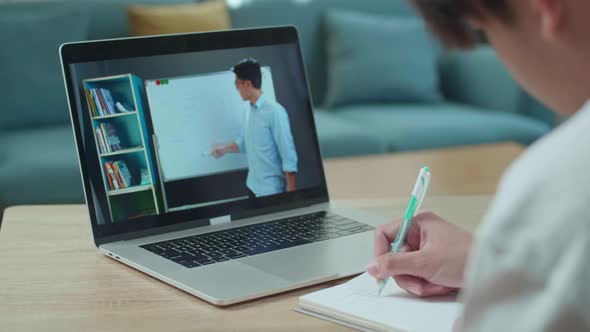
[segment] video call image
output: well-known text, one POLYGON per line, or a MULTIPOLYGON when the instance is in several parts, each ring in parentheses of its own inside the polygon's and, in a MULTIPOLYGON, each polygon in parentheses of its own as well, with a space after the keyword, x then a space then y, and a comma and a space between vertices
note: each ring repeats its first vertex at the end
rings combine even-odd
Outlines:
POLYGON ((83 131, 87 168, 97 209, 97 220, 103 224, 131 221, 142 217, 282 194, 321 185, 321 162, 315 150, 311 115, 306 108, 309 100, 305 80, 299 67, 295 45, 284 45, 123 59, 71 65, 73 80, 78 83, 78 102, 83 131))

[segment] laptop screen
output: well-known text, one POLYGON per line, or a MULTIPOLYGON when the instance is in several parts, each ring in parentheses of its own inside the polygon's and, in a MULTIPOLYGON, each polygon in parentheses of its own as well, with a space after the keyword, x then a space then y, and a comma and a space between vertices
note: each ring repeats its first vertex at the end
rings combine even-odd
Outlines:
POLYGON ((64 72, 83 177, 95 238, 192 221, 207 226, 211 219, 222 216, 228 219, 286 209, 319 201, 327 201, 327 193, 305 72, 296 31, 292 27, 260 29, 100 41, 66 44, 61 49, 64 72))

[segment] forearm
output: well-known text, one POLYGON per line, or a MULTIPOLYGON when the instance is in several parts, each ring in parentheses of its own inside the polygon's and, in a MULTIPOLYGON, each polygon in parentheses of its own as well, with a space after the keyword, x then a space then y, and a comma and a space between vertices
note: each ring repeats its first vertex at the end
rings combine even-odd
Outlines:
POLYGON ((296 173, 289 172, 285 172, 285 176, 287 185, 287 190, 288 192, 295 191, 296 189, 296 173))

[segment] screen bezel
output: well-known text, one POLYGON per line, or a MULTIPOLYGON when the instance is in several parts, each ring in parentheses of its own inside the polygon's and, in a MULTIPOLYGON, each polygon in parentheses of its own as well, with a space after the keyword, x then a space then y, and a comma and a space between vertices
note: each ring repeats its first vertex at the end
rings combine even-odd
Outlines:
POLYGON ((137 37, 68 43, 62 45, 59 50, 73 129, 77 147, 83 185, 91 222, 95 244, 98 245, 136 236, 142 236, 191 227, 205 226, 210 224, 209 219, 231 214, 231 220, 328 202, 329 198, 314 117, 310 116, 310 132, 315 143, 313 147, 320 170, 320 182, 318 186, 276 195, 163 214, 143 217, 135 221, 98 225, 95 201, 92 194, 81 128, 77 125, 80 121, 74 90, 75 86, 71 76, 70 64, 147 56, 165 55, 192 52, 277 45, 281 44, 294 43, 297 49, 300 70, 305 82, 308 98, 306 111, 312 113, 312 99, 301 49, 298 33, 294 26, 278 26, 261 28, 142 37, 137 37))

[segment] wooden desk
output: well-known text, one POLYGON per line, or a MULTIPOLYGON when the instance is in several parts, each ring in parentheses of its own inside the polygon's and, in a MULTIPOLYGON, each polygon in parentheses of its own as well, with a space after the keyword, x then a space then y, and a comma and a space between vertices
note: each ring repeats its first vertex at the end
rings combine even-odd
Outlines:
POLYGON ((525 149, 520 145, 509 143, 458 148, 374 156, 336 159, 327 160, 324 164, 330 194, 332 199, 378 198, 386 197, 399 196, 405 197, 412 189, 420 167, 429 166, 432 173, 432 181, 428 194, 437 195, 465 195, 484 194, 489 195, 494 193, 499 179, 508 165, 525 149))
MULTIPOLYGON (((93 246, 87 212, 85 206, 25 206, 10 208, 5 212, 3 227, 0 231, 0 331, 257 331, 348 331, 343 327, 293 312, 298 296, 341 282, 336 281, 221 309, 207 303, 99 254, 93 246)), ((439 170, 438 165, 446 165, 449 174, 462 174, 475 181, 477 174, 496 175, 496 178, 487 178, 477 188, 492 192, 498 179, 495 171, 503 164, 507 164, 517 153, 513 146, 499 148, 491 171, 477 161, 455 159, 458 151, 449 151, 449 159, 443 163, 445 153, 407 155, 403 158, 394 157, 372 158, 371 169, 387 171, 391 163, 407 167, 406 172, 400 167, 390 175, 393 183, 406 183, 402 176, 415 177, 418 166, 409 165, 426 163, 439 170), (378 164, 381 160, 385 161, 383 166, 378 164)), ((484 196, 429 196, 424 207, 436 211, 450 220, 470 230, 475 229, 491 197, 484 196)), ((388 216, 394 211, 401 211, 406 203, 407 189, 400 189, 400 198, 355 200, 353 204, 372 213, 388 216)), ((334 180, 340 175, 354 174, 360 171, 354 163, 346 171, 347 160, 327 162, 328 175, 334 180)), ((370 189, 359 183, 358 192, 371 194, 370 189)), ((464 156, 478 157, 474 150, 467 150, 464 156)), ((369 186, 374 185, 378 179, 374 178, 363 183, 369 186)), ((455 180, 450 180, 435 182, 452 186, 455 180)), ((487 146, 484 154, 495 154, 487 146)), ((336 196, 353 192, 332 192, 336 196)), ((438 171, 436 176, 441 177, 444 172, 438 171)), ((389 190, 389 185, 379 188, 389 190)), ((352 202, 337 202, 338 205, 352 202)))

